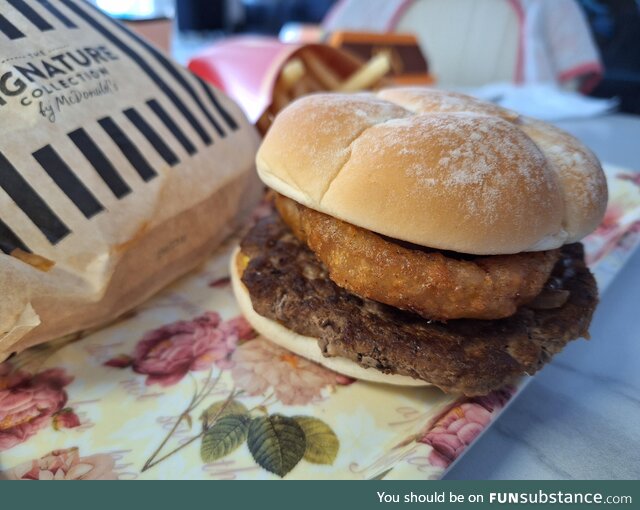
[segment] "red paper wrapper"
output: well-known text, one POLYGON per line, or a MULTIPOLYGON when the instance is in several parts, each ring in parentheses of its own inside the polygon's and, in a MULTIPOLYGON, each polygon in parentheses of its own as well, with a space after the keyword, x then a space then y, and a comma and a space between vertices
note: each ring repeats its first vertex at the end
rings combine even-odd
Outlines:
POLYGON ((275 38, 255 36, 241 36, 223 40, 213 45, 191 60, 188 65, 189 69, 197 75, 221 89, 240 104, 251 121, 255 123, 271 104, 274 87, 283 65, 303 49, 313 51, 339 78, 346 79, 362 65, 361 61, 345 52, 322 44, 298 44, 284 43, 275 38))

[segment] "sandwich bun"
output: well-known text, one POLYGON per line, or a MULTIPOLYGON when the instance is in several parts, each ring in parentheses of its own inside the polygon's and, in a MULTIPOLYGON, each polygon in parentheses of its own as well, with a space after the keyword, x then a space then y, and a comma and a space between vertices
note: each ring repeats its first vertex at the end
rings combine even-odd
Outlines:
POLYGON ((242 314, 257 332, 273 343, 293 353, 323 366, 335 372, 364 381, 404 386, 431 386, 430 383, 406 376, 393 374, 385 374, 373 368, 367 369, 348 359, 337 357, 324 357, 319 347, 317 339, 301 335, 283 326, 275 321, 260 315, 254 310, 249 293, 242 282, 237 258, 241 251, 237 248, 231 256, 230 271, 232 287, 242 314))
POLYGON ((308 207, 377 233, 427 247, 481 255, 505 254, 553 249, 578 240, 593 230, 603 217, 607 200, 606 180, 596 157, 575 138, 545 123, 528 119, 508 110, 460 94, 422 88, 397 88, 362 94, 320 94, 303 97, 290 105, 275 119, 257 154, 257 168, 263 182, 276 191, 308 207))

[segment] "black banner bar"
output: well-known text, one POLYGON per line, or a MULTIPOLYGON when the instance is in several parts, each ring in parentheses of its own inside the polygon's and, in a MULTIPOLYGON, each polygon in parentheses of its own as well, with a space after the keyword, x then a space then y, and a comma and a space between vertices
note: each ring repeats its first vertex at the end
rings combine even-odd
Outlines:
POLYGON ((105 131, 112 139, 143 180, 147 183, 158 175, 142 154, 125 133, 115 123, 110 117, 106 117, 97 121, 105 131))
POLYGON ((0 250, 9 255, 16 249, 19 249, 25 252, 31 252, 16 234, 0 219, 0 250))
POLYGON ((150 100, 146 103, 151 109, 172 133, 183 147, 188 154, 192 155, 196 153, 196 148, 179 127, 173 120, 157 100, 150 100))
POLYGON ((68 136, 93 167, 115 196, 119 199, 129 194, 132 190, 117 171, 101 149, 91 138, 83 128, 68 133, 68 136))
POLYGON ((16 27, 4 16, 0 14, 0 32, 4 33, 9 39, 14 40, 24 38, 25 34, 16 27))
POLYGON ((176 165, 179 161, 177 156, 158 134, 134 108, 130 108, 124 111, 125 116, 129 119, 151 144, 162 158, 171 166, 176 165))
POLYGON ((68 28, 74 29, 78 26, 72 21, 55 6, 48 0, 36 0, 54 16, 59 20, 68 28))
POLYGON ((66 6, 109 41, 116 46, 139 66, 173 103, 198 134, 204 143, 208 145, 212 144, 212 139, 192 113, 178 96, 149 65, 144 58, 137 53, 127 44, 117 37, 71 0, 59 0, 66 6))
POLYGON ((30 6, 23 0, 7 0, 9 4, 17 10, 34 25, 41 31, 46 31, 53 30, 54 27, 43 18, 30 6))
POLYGON ((71 233, 67 226, 60 220, 47 204, 33 189, 3 154, 0 152, 0 186, 12 199, 40 230, 51 243, 55 244, 71 233))
POLYGON ((210 85, 197 75, 196 77, 202 86, 202 87, 206 95, 214 107, 219 113, 229 127, 233 130, 237 130, 239 126, 233 118, 229 113, 222 105, 217 98, 212 90, 210 85))
POLYGON ((87 218, 91 218, 105 209, 102 205, 49 144, 36 151, 32 155, 45 171, 65 194, 83 214, 87 218))

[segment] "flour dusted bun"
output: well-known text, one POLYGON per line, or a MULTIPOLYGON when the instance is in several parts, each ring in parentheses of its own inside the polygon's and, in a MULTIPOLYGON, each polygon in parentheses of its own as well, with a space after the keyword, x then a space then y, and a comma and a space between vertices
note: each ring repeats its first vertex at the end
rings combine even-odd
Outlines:
POLYGON ((544 122, 525 118, 522 121, 521 129, 535 142, 545 155, 548 163, 556 175, 565 199, 565 213, 564 224, 569 236, 566 242, 575 242, 592 232, 602 221, 606 208, 608 196, 606 179, 598 160, 592 152, 573 136, 544 122))
POLYGON ((607 200, 606 182, 599 163, 592 153, 573 137, 545 123, 522 118, 515 113, 461 94, 422 88, 397 88, 362 94, 316 94, 299 99, 279 114, 269 131, 257 155, 258 174, 268 186, 306 206, 375 232, 423 246, 474 254, 503 254, 551 249, 578 240, 594 229, 602 218, 607 200))
POLYGON ((250 295, 241 280, 236 259, 241 250, 236 249, 231 258, 230 268, 231 280, 235 296, 242 313, 256 331, 272 342, 287 350, 321 365, 338 373, 364 381, 404 386, 432 386, 427 382, 406 376, 393 374, 385 374, 373 368, 367 369, 348 359, 337 357, 324 357, 318 345, 317 339, 301 335, 283 326, 275 321, 260 315, 254 311, 250 295))

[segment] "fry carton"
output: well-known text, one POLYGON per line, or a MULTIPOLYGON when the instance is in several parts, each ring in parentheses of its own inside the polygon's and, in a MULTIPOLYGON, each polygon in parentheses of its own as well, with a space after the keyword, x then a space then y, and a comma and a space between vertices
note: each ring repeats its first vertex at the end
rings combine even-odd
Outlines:
POLYGON ((384 77, 390 69, 390 63, 383 58, 367 63, 350 53, 322 44, 292 44, 282 42, 273 37, 242 36, 223 40, 213 45, 190 61, 189 67, 196 75, 220 88, 240 104, 251 121, 257 124, 260 131, 264 133, 275 115, 291 101, 306 94, 323 91, 337 91, 350 92, 378 87, 385 83, 384 77))

